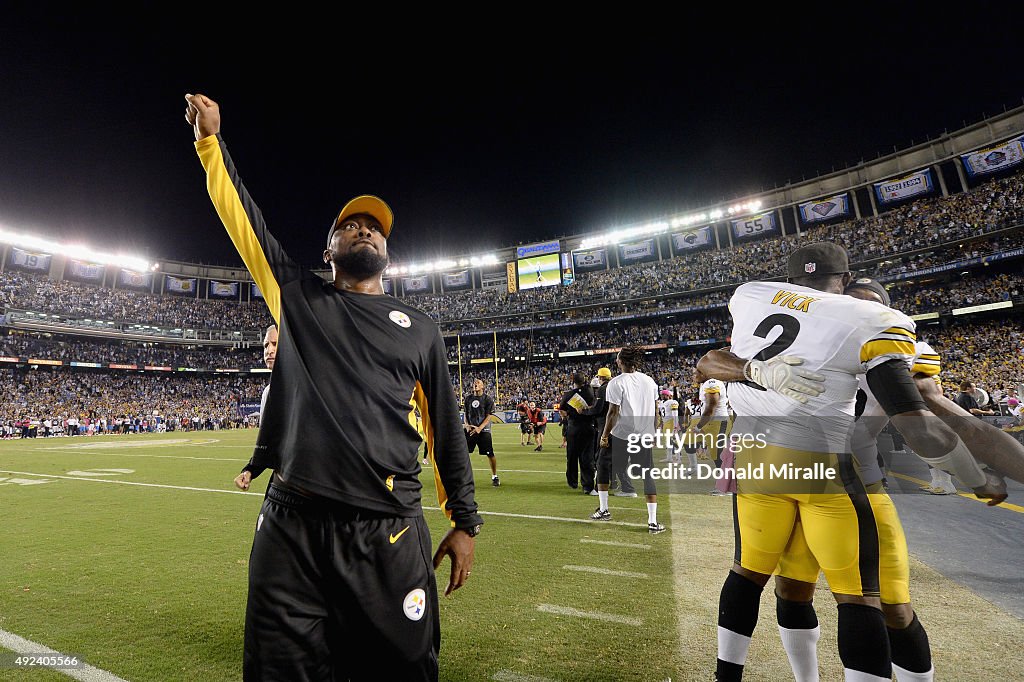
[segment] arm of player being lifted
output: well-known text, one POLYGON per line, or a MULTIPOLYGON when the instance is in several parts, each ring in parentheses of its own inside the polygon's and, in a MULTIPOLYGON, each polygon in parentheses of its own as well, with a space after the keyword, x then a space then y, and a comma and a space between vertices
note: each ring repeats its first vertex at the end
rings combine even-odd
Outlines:
POLYGON ((957 433, 975 458, 1002 475, 1024 483, 1024 446, 1012 436, 996 426, 976 417, 943 395, 939 384, 934 377, 915 373, 914 380, 929 410, 940 417, 945 423, 957 433))
POLYGON ((881 406, 916 454, 931 466, 938 468, 956 477, 973 490, 977 496, 989 499, 992 506, 1006 499, 1005 487, 997 477, 984 471, 959 436, 928 409, 904 359, 893 358, 871 367, 866 374, 868 385, 881 406))
POLYGON ((804 362, 802 358, 791 355, 780 355, 765 361, 756 359, 746 360, 725 349, 709 351, 698 362, 697 369, 706 377, 728 382, 737 382, 748 381, 758 385, 767 390, 774 390, 801 403, 806 403, 808 398, 820 395, 824 390, 824 376, 799 367, 804 362))
POLYGON ((186 120, 193 127, 196 138, 195 146, 207 176, 207 188, 214 206, 240 256, 261 292, 275 321, 280 322, 281 286, 302 276, 302 270, 284 251, 267 229, 262 213, 244 186, 220 135, 220 113, 218 104, 203 94, 186 95, 186 120))

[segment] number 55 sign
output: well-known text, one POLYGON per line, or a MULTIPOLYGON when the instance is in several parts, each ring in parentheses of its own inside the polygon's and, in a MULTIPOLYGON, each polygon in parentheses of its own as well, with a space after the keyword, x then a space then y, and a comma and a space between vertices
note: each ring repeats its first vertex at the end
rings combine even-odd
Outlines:
POLYGON ((736 240, 755 237, 778 232, 778 224, 774 210, 761 214, 755 215, 740 219, 730 221, 731 228, 733 236, 736 240))

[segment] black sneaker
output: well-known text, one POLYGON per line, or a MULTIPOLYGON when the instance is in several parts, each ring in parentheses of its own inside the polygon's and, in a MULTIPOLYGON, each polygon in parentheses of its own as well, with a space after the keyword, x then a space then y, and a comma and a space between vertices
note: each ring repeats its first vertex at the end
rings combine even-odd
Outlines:
POLYGON ((663 524, 659 523, 648 523, 648 529, 650 534, 656 534, 661 533, 667 530, 667 528, 663 524))
POLYGON ((592 520, 599 521, 604 521, 611 520, 611 515, 609 510, 602 510, 599 508, 588 517, 592 520))
POLYGON ((538 445, 535 449, 534 451, 538 452, 542 451, 542 446, 538 445))
POLYGON ((495 487, 499 487, 500 483, 499 481, 499 477, 495 475, 496 476, 492 476, 492 486, 495 487))

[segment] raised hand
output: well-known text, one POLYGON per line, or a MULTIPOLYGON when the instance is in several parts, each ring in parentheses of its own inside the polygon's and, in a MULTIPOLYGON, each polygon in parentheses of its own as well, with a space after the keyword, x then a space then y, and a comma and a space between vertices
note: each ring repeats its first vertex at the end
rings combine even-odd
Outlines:
POLYGON ((216 102, 202 94, 186 94, 186 121, 193 127, 196 140, 200 140, 220 132, 220 117, 219 106, 216 102))

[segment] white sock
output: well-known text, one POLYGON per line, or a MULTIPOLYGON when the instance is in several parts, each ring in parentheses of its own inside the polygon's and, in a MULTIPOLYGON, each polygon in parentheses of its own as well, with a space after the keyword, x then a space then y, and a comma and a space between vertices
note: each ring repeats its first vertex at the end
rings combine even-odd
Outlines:
POLYGON ((695 471, 697 467, 697 461, 696 452, 687 452, 688 461, 689 467, 695 471))
POLYGON ((606 490, 598 490, 599 504, 599 509, 602 511, 607 511, 609 508, 609 492, 606 490))
POLYGON ((893 663, 892 667, 896 676, 897 682, 933 682, 934 678, 934 667, 925 673, 918 673, 903 669, 893 663))
POLYGON ((844 680, 847 682, 891 682, 891 678, 881 677, 865 672, 844 668, 844 680))
POLYGON ((779 626, 779 630, 782 642, 790 663, 796 682, 818 682, 819 678, 816 646, 820 635, 820 628, 816 627, 812 629, 790 629, 779 626))
POLYGON ((648 521, 650 525, 657 522, 656 520, 657 502, 647 502, 648 516, 648 521))
POLYGON ((717 627, 718 650, 717 657, 724 661, 738 665, 745 665, 745 662, 751 641, 751 637, 744 636, 720 626, 717 627))

